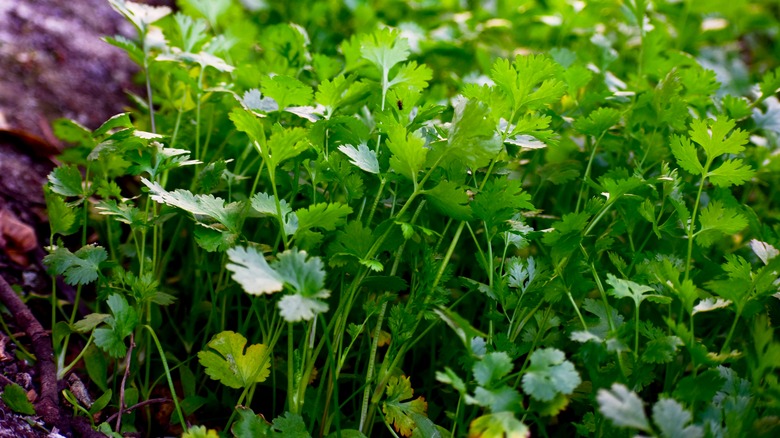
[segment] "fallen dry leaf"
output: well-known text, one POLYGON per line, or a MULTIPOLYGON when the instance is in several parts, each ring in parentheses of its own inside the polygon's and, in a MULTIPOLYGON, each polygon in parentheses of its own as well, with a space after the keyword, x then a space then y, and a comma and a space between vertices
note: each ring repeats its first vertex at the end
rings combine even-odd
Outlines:
POLYGON ((5 251, 9 258, 19 265, 26 266, 30 263, 25 254, 38 246, 37 238, 34 229, 29 225, 19 220, 13 213, 6 210, 0 210, 0 247, 5 251))

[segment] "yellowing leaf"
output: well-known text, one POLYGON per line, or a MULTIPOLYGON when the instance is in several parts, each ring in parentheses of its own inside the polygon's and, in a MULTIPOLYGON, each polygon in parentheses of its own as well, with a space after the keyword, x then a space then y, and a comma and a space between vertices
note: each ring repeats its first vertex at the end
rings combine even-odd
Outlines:
POLYGON ((205 367, 205 371, 212 379, 217 380, 231 388, 244 388, 254 383, 264 382, 270 373, 269 353, 266 346, 262 344, 252 344, 244 351, 247 340, 243 335, 230 331, 224 331, 214 336, 208 343, 206 348, 198 353, 199 363, 205 367))
POLYGON ((425 415, 427 408, 427 404, 423 397, 418 397, 412 400, 413 394, 409 377, 400 376, 402 377, 391 377, 386 388, 387 400, 382 404, 382 409, 386 416, 388 422, 393 423, 394 428, 403 436, 407 437, 411 435, 415 427, 415 422, 412 417, 413 414, 425 415))

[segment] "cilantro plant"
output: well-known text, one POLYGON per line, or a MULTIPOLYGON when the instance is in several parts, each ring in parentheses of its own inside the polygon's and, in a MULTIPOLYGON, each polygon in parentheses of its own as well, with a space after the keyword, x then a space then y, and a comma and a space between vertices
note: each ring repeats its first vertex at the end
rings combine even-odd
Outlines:
POLYGON ((772 1, 699 3, 687 1, 489 2, 465 11, 458 2, 313 2, 305 7, 278 2, 180 0, 178 11, 120 0, 109 1, 137 30, 136 38, 106 37, 140 65, 146 95, 134 96, 135 107, 92 131, 72 121, 57 121, 53 131, 71 145, 50 177, 45 194, 51 218, 51 244, 46 266, 69 287, 51 292, 52 325, 60 373, 85 372, 105 402, 95 424, 101 431, 194 436, 480 436, 737 436, 780 431, 777 368, 780 363, 777 196, 780 72, 776 47, 777 7, 772 1), (138 414, 160 395, 174 405, 166 419, 138 414))

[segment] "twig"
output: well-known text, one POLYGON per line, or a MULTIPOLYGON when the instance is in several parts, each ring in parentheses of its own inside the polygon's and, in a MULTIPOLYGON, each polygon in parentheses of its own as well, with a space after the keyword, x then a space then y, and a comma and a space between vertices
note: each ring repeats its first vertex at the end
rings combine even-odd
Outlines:
POLYGON ((119 410, 117 413, 115 432, 120 433, 121 420, 124 408, 125 400, 125 388, 127 377, 128 377, 132 359, 132 354, 134 346, 134 334, 131 333, 130 340, 130 346, 127 353, 125 370, 121 384, 120 389, 119 406, 119 410))
POLYGON ((56 368, 51 340, 49 336, 27 307, 3 277, 0 275, 0 299, 14 317, 19 327, 27 333, 31 340, 31 347, 37 359, 36 365, 40 379, 41 395, 40 399, 36 404, 36 413, 42 417, 48 424, 62 427, 58 399, 56 368))
MULTIPOLYGON (((172 402, 172 399, 168 398, 155 398, 142 401, 132 406, 126 408, 121 411, 124 414, 130 413, 132 411, 150 404, 172 402)), ((118 411, 110 416, 106 419, 106 423, 112 422, 115 418, 120 415, 118 411)))

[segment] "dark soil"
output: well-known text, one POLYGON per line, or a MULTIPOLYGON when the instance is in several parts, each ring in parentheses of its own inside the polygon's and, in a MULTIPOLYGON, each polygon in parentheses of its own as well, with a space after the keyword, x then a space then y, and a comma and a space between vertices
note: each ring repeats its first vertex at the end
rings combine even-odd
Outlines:
MULTIPOLYGON (((50 318, 48 299, 36 298, 48 295, 51 289, 50 278, 42 264, 49 233, 42 188, 61 148, 50 128, 52 121, 62 117, 71 118, 93 130, 112 115, 123 111, 127 103, 126 91, 141 92, 132 82, 137 69, 120 50, 100 41, 102 36, 121 33, 132 37, 132 27, 110 8, 107 0, 0 0, 0 141, 0 281, 13 287, 14 294, 21 299, 21 311, 4 300, 0 304, 0 315, 10 332, 0 332, 0 390, 10 383, 19 384, 26 390, 39 415, 25 416, 16 414, 0 401, 0 437, 56 437, 52 431, 67 436, 87 436, 92 431, 84 417, 74 423, 72 408, 65 403, 60 394, 66 383, 53 381, 46 385, 46 364, 51 372, 53 357, 42 357, 38 347, 49 342, 50 318), (37 362, 23 360, 15 341, 38 356, 37 362), (45 413, 47 395, 54 405, 45 413)), ((64 295, 58 298, 67 300, 73 291, 63 287, 64 295)))

